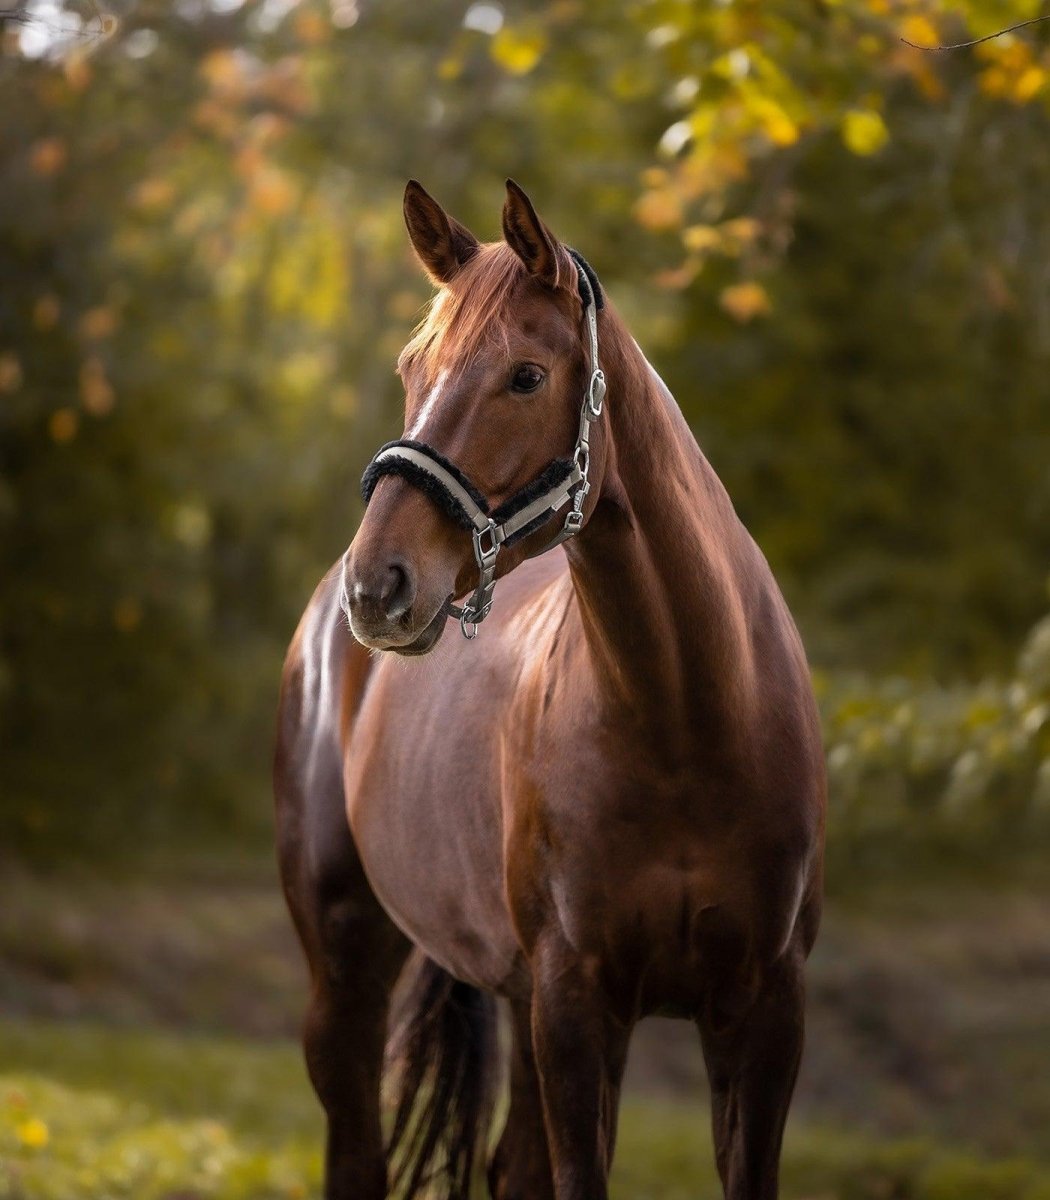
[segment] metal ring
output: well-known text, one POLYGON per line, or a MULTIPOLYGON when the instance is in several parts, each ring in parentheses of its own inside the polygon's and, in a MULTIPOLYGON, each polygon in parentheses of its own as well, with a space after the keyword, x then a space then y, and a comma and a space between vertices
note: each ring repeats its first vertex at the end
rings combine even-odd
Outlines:
POLYGON ((473 535, 475 554, 479 567, 483 567, 494 560, 500 549, 499 528, 491 518, 489 524, 482 530, 475 529, 473 535), (489 549, 483 547, 482 540, 487 534, 490 539, 489 549))
POLYGON ((588 411, 595 420, 601 415, 607 386, 603 371, 597 367, 592 374, 588 392, 587 403, 588 411))

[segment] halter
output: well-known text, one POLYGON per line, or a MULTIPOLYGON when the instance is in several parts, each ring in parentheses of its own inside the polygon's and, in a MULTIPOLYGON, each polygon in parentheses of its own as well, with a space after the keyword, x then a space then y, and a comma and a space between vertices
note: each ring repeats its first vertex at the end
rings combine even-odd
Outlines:
POLYGON ((362 494, 367 505, 381 476, 396 474, 423 492, 458 525, 471 533, 479 577, 474 593, 462 607, 448 602, 445 612, 459 620, 461 631, 469 641, 477 635, 478 627, 492 608, 497 558, 502 547, 528 536, 571 501, 561 529, 547 544, 527 557, 542 555, 577 534, 583 526, 583 506, 590 487, 590 425, 601 416, 607 383, 598 361, 597 311, 605 302, 595 273, 580 255, 570 249, 577 268, 588 339, 590 375, 581 410, 577 438, 572 458, 552 461, 538 476, 493 510, 484 495, 461 470, 427 443, 406 439, 389 442, 377 452, 362 477, 362 494))

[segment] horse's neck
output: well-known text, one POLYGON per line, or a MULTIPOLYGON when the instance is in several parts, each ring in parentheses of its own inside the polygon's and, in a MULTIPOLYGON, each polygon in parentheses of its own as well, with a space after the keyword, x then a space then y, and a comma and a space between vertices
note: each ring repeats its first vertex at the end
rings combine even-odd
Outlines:
POLYGON ((599 497, 584 535, 568 544, 571 569, 585 631, 605 700, 672 753, 688 752, 686 742, 732 725, 749 701, 753 677, 750 614, 764 590, 764 562, 736 516, 726 492, 698 446, 672 397, 634 342, 620 327, 603 359, 609 386, 604 430, 598 436, 608 438, 606 468, 599 497))

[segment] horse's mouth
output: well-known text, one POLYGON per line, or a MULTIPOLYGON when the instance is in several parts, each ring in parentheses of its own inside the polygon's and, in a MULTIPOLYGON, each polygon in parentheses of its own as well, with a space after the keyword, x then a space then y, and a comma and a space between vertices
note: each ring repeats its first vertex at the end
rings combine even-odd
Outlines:
POLYGON ((448 617, 446 605, 443 603, 433 619, 413 642, 402 646, 392 646, 388 648, 393 652, 403 656, 418 656, 427 654, 434 648, 442 636, 448 617))
POLYGON ((349 610, 349 606, 344 602, 341 606, 347 619, 351 634, 360 643, 370 650, 385 653, 392 653, 404 656, 417 656, 425 654, 432 650, 440 638, 449 615, 444 603, 430 622, 413 640, 399 643, 391 638, 389 629, 379 633, 373 633, 355 621, 349 610))

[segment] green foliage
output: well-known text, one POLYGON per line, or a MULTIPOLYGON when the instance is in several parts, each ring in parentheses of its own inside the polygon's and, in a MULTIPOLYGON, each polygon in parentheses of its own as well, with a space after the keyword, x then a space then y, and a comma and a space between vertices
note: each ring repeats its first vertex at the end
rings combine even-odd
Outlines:
POLYGON ((400 228, 400 189, 415 174, 483 236, 494 236, 503 176, 520 176, 558 232, 588 254, 666 378, 784 584, 819 667, 965 681, 998 674, 1039 611, 1050 544, 1050 427, 1044 407, 1050 324, 1043 266, 1050 252, 1046 26, 956 56, 928 56, 899 42, 963 38, 1033 14, 1028 0, 934 4, 876 0, 549 5, 298 0, 287 4, 113 0, 104 31, 89 6, 69 1, 57 15, 0 20, 0 273, 0 836, 47 848, 254 836, 266 831, 265 769, 280 656, 314 582, 350 541, 359 510, 355 484, 373 446, 398 428, 400 389, 391 367, 426 294, 400 228))
POLYGON ((874 686, 869 680, 817 677, 817 687, 822 707, 831 794, 829 836, 833 865, 839 871, 854 871, 864 863, 899 858, 920 847, 992 858, 1033 846, 1045 846, 1050 838, 1050 620, 1047 616, 1031 632, 1011 677, 971 687, 916 687, 903 679, 887 679, 874 686))
MULTIPOLYGON (((301 1200, 317 1194, 320 1166, 320 1120, 296 1050, 290 1046, 263 1048, 233 1041, 38 1025, 0 1029, 4 1058, 18 1064, 14 1073, 0 1077, 0 1196, 5 1200, 86 1200, 101 1196, 155 1200, 186 1194, 217 1200, 301 1200)), ((832 1196, 847 1200, 1045 1200, 1050 1193, 1050 1170, 1045 1163, 1022 1159, 991 1161, 929 1141, 872 1139, 829 1129, 791 1126, 787 1137, 783 1170, 785 1198, 832 1196)), ((682 1200, 720 1195, 710 1149, 707 1113, 696 1104, 631 1099, 624 1106, 611 1194, 626 1200, 682 1200)))
POLYGON ((308 1195, 306 1180, 317 1177, 316 1155, 303 1146, 282 1145, 277 1151, 239 1145, 223 1123, 213 1120, 160 1118, 140 1106, 131 1106, 112 1094, 75 1090, 34 1078, 9 1077, 0 1082, 5 1101, 0 1146, 0 1195, 7 1200, 75 1200, 79 1197, 125 1197, 136 1200, 166 1200, 177 1193, 237 1200, 298 1200, 308 1195))

